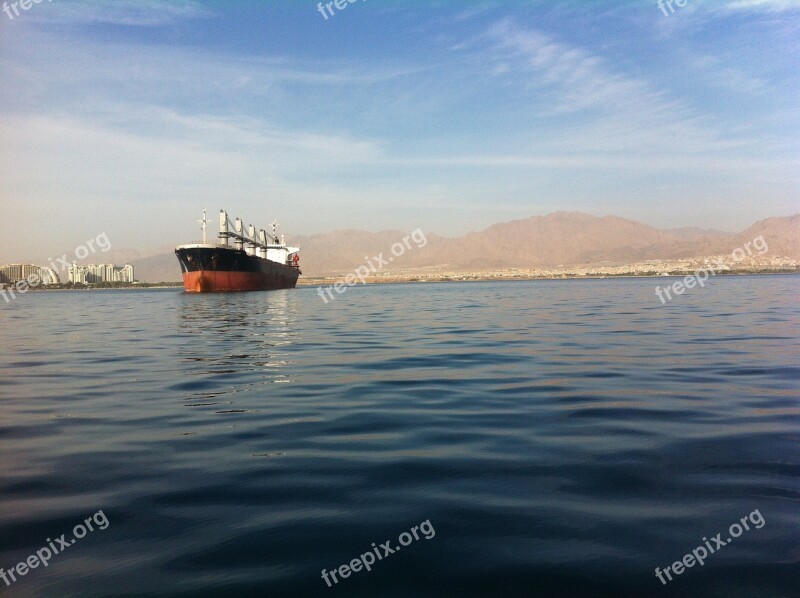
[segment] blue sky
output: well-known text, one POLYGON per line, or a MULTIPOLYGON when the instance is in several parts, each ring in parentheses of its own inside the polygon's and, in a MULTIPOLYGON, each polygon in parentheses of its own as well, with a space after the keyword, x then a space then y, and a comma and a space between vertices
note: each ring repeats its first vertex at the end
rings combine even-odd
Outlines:
POLYGON ((12 19, 0 12, 0 200, 3 210, 0 262, 62 254, 105 231, 116 248, 144 249, 192 240, 201 209, 224 209, 262 226, 277 218, 289 235, 344 229, 417 229, 455 236, 499 222, 562 210, 618 215, 661 227, 697 226, 737 231, 762 218, 799 212, 800 56, 800 0, 692 0, 666 17, 653 1, 356 1, 325 20, 313 1, 253 2, 43 0, 12 19))

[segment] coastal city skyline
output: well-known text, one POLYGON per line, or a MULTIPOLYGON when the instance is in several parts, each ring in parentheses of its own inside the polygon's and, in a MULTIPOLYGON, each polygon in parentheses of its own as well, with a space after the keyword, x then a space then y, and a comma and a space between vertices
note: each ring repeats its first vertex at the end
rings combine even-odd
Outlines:
POLYGON ((13 19, 0 14, 0 75, 2 79, 0 141, 9 151, 0 164, 0 199, 11 222, 38 222, 34 230, 10 226, 0 240, 0 261, 38 260, 68 251, 87 236, 105 229, 119 248, 141 249, 176 244, 196 235, 195 212, 224 207, 260 222, 280 221, 289 237, 335 230, 426 229, 454 237, 499 222, 562 210, 626 217, 662 228, 697 227, 736 231, 763 217, 796 214, 798 109, 794 100, 800 71, 795 33, 799 3, 793 0, 693 0, 665 15, 656 2, 528 3, 356 2, 323 17, 314 3, 119 2, 108 6, 85 0, 34 4, 13 19))
POLYGON ((112 264, 90 264, 80 265, 73 263, 63 272, 59 273, 57 269, 37 264, 25 263, 16 263, 0 265, 0 284, 13 285, 22 281, 29 281, 33 277, 45 286, 67 282, 75 284, 92 284, 110 282, 132 283, 136 280, 134 266, 130 264, 119 266, 112 264))

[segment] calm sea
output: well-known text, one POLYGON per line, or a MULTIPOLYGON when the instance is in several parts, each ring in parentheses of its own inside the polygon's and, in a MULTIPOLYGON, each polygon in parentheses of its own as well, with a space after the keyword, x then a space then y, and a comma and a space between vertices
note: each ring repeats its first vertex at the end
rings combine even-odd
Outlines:
POLYGON ((340 596, 415 597, 646 596, 800 596, 800 276, 720 277, 664 306, 654 295, 655 279, 368 286, 353 288, 326 306, 313 289, 251 294, 190 296, 174 290, 28 293, 0 310, 0 568, 15 570, 16 582, 0 584, 0 596, 340 596), (725 545, 663 584, 655 575, 718 535, 725 545), (51 543, 64 552, 22 574, 14 567, 51 543), (367 572, 339 568, 376 548, 380 556, 367 572), (336 582, 323 580, 322 570, 337 572, 336 582))

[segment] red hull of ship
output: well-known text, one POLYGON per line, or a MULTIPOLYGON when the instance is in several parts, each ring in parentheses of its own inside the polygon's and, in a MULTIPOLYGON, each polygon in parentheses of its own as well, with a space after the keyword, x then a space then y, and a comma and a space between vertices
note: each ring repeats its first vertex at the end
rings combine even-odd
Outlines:
POLYGON ((281 276, 255 272, 217 271, 202 271, 184 272, 183 277, 185 291, 193 293, 262 291, 294 288, 296 284, 296 276, 294 279, 281 276))

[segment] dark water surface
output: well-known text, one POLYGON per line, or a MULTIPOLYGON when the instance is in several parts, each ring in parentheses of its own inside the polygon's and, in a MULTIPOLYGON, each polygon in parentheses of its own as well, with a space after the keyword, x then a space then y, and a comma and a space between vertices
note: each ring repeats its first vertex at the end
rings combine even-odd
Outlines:
POLYGON ((173 291, 31 292, 0 308, 0 566, 8 570, 101 510, 109 522, 8 586, 0 580, 1 596, 527 596, 800 596, 800 276, 720 278, 663 306, 652 291, 657 281, 643 279, 515 283, 428 284, 358 287, 325 306, 313 289, 257 294, 189 296, 173 291), (427 520, 435 531, 329 588, 320 573, 336 569, 388 540, 396 548, 400 534, 427 520), (654 575, 720 532, 756 511, 750 529, 664 586, 654 575))

